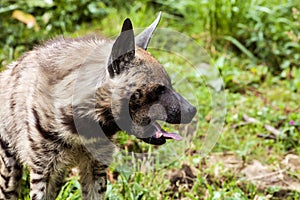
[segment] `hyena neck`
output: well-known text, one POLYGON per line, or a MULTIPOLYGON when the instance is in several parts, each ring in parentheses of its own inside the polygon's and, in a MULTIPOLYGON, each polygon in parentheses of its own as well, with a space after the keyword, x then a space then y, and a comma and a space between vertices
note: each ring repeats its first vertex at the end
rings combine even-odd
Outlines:
POLYGON ((107 137, 110 137, 117 133, 117 132, 121 130, 117 124, 117 123, 112 112, 112 93, 110 89, 109 85, 105 84, 103 86, 98 89, 96 94, 95 113, 95 117, 94 115, 95 120, 99 123, 101 128, 107 137))
POLYGON ((120 130, 120 129, 115 120, 111 111, 111 93, 106 84, 97 89, 95 96, 91 94, 86 96, 80 100, 74 101, 67 106, 60 109, 63 117, 61 120, 64 128, 68 128, 68 130, 74 134, 79 134, 80 136, 84 136, 88 138, 92 137, 96 137, 103 134, 107 137, 110 138, 120 130))
POLYGON ((119 131, 121 130, 118 126, 116 122, 113 120, 105 123, 101 122, 99 122, 100 126, 104 133, 108 138, 110 138, 119 131))
POLYGON ((106 136, 106 137, 110 138, 119 131, 121 130, 118 125, 114 118, 110 108, 103 107, 102 110, 104 111, 101 115, 99 112, 98 115, 98 119, 96 120, 99 124, 101 128, 100 132, 101 131, 103 131, 103 132, 106 136), (102 117, 99 117, 99 113, 101 116, 102 117))
MULTIPOLYGON (((102 108, 103 112, 101 115, 98 112, 96 116, 86 115, 84 115, 77 113, 75 108, 73 119, 74 123, 72 123, 72 127, 70 127, 70 131, 86 138, 87 139, 100 137, 105 135, 109 139, 120 130, 120 129, 114 119, 109 109, 102 108)), ((100 109, 98 104, 96 109, 100 109)))

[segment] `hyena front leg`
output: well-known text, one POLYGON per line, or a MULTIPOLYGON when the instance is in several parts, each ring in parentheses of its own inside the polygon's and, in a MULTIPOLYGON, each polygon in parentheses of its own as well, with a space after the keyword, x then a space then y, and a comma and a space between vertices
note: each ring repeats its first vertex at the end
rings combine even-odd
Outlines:
POLYGON ((9 146, 7 142, 0 138, 0 158, 1 156, 0 163, 0 200, 14 200, 18 198, 18 194, 20 185, 20 181, 22 176, 22 167, 18 161, 15 154, 9 146))
POLYGON ((32 159, 32 160, 36 162, 32 162, 30 174, 30 194, 31 200, 54 200, 56 197, 65 179, 65 169, 63 164, 57 163, 55 158, 50 156, 53 155, 49 149, 49 154, 44 155, 42 160, 40 155, 36 152, 32 159), (48 161, 51 160, 51 162, 48 161))
POLYGON ((65 175, 65 171, 63 170, 56 171, 52 171, 50 175, 50 173, 46 174, 40 171, 40 172, 36 170, 31 170, 30 175, 30 196, 31 200, 54 200, 57 196, 64 182, 65 175))
POLYGON ((49 199, 55 199, 57 196, 65 181, 66 173, 66 172, 65 168, 61 168, 61 169, 56 171, 51 174, 47 187, 47 196, 49 196, 49 199))
POLYGON ((80 181, 82 188, 82 199, 84 200, 88 200, 92 199, 95 200, 104 199, 106 190, 107 179, 107 175, 106 170, 108 166, 99 162, 94 160, 94 161, 86 163, 82 163, 82 164, 83 165, 79 166, 80 172, 80 181))
POLYGON ((65 171, 63 170, 53 171, 46 173, 42 171, 40 171, 36 169, 32 169, 30 173, 30 194, 31 200, 53 200, 57 197, 58 193, 62 186, 65 179, 65 171))
POLYGON ((46 192, 47 182, 49 181, 49 177, 48 172, 46 175, 45 173, 40 167, 32 166, 31 165, 30 176, 30 199, 33 200, 46 200, 46 192))

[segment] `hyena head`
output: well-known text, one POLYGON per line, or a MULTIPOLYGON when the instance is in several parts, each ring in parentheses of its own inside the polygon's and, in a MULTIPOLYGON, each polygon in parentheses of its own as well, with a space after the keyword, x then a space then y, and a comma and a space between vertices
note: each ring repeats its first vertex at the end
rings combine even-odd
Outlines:
POLYGON ((165 143, 167 139, 176 139, 180 141, 181 137, 175 133, 169 133, 163 130, 155 120, 159 120, 174 124, 190 123, 196 112, 196 108, 193 106, 172 88, 170 79, 162 65, 146 50, 151 37, 160 19, 161 13, 157 18, 151 25, 135 38, 132 27, 131 21, 127 18, 124 22, 121 33, 114 43, 112 49, 108 65, 108 72, 110 79, 110 85, 112 98, 111 103, 111 109, 114 119, 121 130, 125 130, 127 133, 132 134, 148 143, 159 145, 165 143))

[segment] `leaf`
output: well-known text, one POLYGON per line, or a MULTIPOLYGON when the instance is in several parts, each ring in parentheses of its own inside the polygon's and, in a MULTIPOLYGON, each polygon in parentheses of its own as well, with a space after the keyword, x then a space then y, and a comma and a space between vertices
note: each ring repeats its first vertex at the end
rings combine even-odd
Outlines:
POLYGON ((262 6, 255 6, 256 10, 267 13, 268 14, 272 14, 272 10, 270 8, 262 6))
POLYGON ((0 7, 0 14, 3 13, 8 12, 14 10, 18 8, 18 5, 17 4, 13 4, 5 7, 0 7))
POLYGON ((281 69, 287 69, 291 64, 292 63, 288 60, 284 60, 281 64, 281 66, 280 64, 281 69))
POLYGON ((27 0, 25 1, 27 5, 31 8, 35 7, 46 8, 53 7, 54 5, 54 4, 53 0, 27 0))
POLYGON ((30 28, 34 27, 36 31, 39 29, 39 26, 37 25, 35 17, 32 15, 24 12, 20 10, 16 10, 14 11, 13 12, 12 17, 26 24, 28 28, 30 28))
POLYGON ((256 59, 254 55, 243 45, 236 39, 230 36, 226 36, 223 38, 229 41, 233 44, 238 48, 246 55, 251 59, 255 61, 256 61, 256 59))

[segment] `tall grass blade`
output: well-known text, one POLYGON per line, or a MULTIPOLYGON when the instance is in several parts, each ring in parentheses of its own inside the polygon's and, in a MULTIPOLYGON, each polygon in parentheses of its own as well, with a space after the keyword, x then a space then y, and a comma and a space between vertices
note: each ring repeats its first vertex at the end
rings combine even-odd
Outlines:
POLYGON ((224 36, 224 39, 230 42, 234 45, 248 57, 252 60, 255 61, 257 60, 255 56, 243 45, 236 39, 230 36, 224 36))

